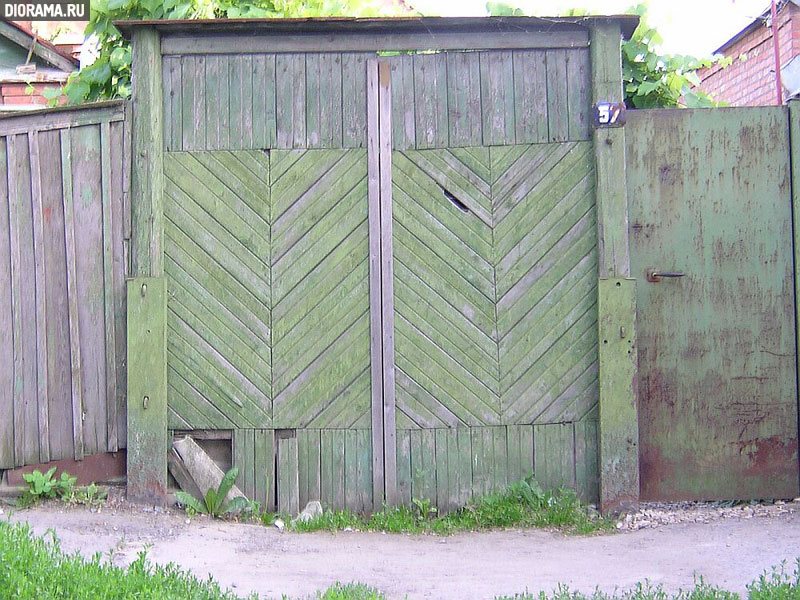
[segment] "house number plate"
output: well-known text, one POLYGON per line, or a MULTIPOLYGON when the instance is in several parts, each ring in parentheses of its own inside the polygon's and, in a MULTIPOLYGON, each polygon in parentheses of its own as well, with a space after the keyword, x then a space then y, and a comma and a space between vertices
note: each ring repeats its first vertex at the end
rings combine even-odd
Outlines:
POLYGON ((626 119, 626 108, 624 103, 618 103, 600 102, 595 105, 594 110, 594 125, 596 128, 615 127, 621 127, 625 125, 626 119))

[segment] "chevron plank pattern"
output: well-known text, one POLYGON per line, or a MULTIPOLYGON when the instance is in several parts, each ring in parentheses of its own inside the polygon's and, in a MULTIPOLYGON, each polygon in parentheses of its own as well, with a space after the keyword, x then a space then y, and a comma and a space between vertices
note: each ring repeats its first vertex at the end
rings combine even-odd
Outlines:
POLYGON ((396 399, 399 428, 422 428, 487 425, 499 422, 499 379, 497 355, 491 211, 490 166, 488 148, 393 152, 392 170, 393 184, 396 399))
POLYGON ((591 142, 571 143, 491 148, 491 168, 495 226, 494 233, 501 405, 504 423, 555 423, 581 420, 597 402, 597 264, 593 153, 591 142))
POLYGON ((275 427, 347 428, 370 425, 370 352, 368 272, 367 163, 365 150, 299 150, 270 152, 273 211, 271 242, 273 365, 273 421, 275 427))
POLYGON ((592 144, 588 142, 569 143, 397 152, 393 154, 393 211, 394 231, 396 388, 398 427, 407 429, 573 421, 585 417, 597 399, 596 233, 592 144))
POLYGON ((221 428, 257 428, 271 425, 271 388, 270 269, 269 218, 270 214, 269 165, 266 155, 260 152, 228 152, 166 153, 165 158, 165 268, 169 289, 167 349, 169 409, 169 427, 184 429, 221 428))

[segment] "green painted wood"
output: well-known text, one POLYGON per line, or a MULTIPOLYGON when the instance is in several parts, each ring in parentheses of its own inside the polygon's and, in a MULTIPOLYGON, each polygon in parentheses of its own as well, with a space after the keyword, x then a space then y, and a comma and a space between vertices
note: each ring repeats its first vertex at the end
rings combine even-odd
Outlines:
POLYGON ((276 59, 276 142, 277 148, 301 148, 306 146, 306 56, 302 54, 277 54, 276 59))
POLYGON ((180 416, 194 426, 197 418, 216 427, 263 428, 272 425, 272 361, 271 302, 270 279, 270 224, 269 161, 262 153, 252 152, 170 153, 165 159, 166 191, 165 209, 167 225, 166 270, 170 283, 168 348, 170 394, 182 397, 180 416))
POLYGON ((515 140, 517 144, 541 143, 549 141, 548 118, 546 52, 542 50, 518 50, 513 52, 515 127, 515 140))
POLYGON ((277 507, 279 512, 295 515, 299 512, 299 488, 298 445, 297 437, 284 437, 279 433, 277 437, 277 507))
POLYGON ((480 146, 482 142, 481 95, 481 83, 479 53, 456 52, 446 54, 447 70, 447 98, 449 125, 449 147, 472 146, 480 146))
POLYGON ((576 485, 579 496, 584 503, 591 504, 596 504, 599 499, 598 426, 598 421, 587 418, 574 424, 576 485))
POLYGON ((233 431, 232 445, 233 457, 232 462, 233 466, 239 469, 236 481, 236 485, 248 499, 255 501, 260 501, 257 497, 255 486, 256 479, 255 452, 255 430, 251 429, 237 429, 233 431))
POLYGON ((533 425, 534 453, 534 472, 537 482, 545 489, 575 486, 574 441, 573 424, 559 424, 533 425))
POLYGON ((567 69, 567 106, 569 129, 569 140, 587 140, 591 138, 591 68, 589 50, 582 49, 566 51, 567 69))
POLYGON ((162 63, 160 53, 160 38, 157 31, 150 29, 142 29, 133 34, 134 51, 132 68, 133 130, 133 143, 131 181, 131 198, 133 230, 131 244, 131 273, 136 276, 147 276, 160 277, 163 273, 163 252, 164 246, 162 193, 163 187, 163 174, 164 122, 162 95, 162 63))
POLYGON ((599 281, 598 290, 599 358, 599 385, 601 397, 599 408, 599 423, 600 431, 599 454, 601 473, 600 495, 601 506, 607 509, 623 501, 634 502, 639 496, 638 441, 638 414, 636 398, 637 374, 636 355, 634 345, 636 338, 636 281, 628 279, 605 279, 599 281))
POLYGON ((75 459, 79 460, 84 457, 82 379, 80 341, 80 325, 78 312, 77 276, 74 213, 74 197, 71 140, 68 130, 61 130, 59 135, 61 159, 62 195, 63 209, 68 310, 71 380, 71 395, 73 446, 75 459))
POLYGON ((401 55, 390 58, 392 106, 392 147, 397 150, 414 149, 416 145, 416 121, 415 98, 414 63, 413 55, 401 55))
POLYGON ((275 103, 276 91, 276 57, 272 54, 261 54, 252 56, 253 71, 252 76, 252 113, 250 117, 252 124, 252 143, 254 148, 270 148, 275 145, 276 137, 276 107, 275 103))
POLYGON ((562 142, 570 139, 569 124, 569 97, 568 50, 546 50, 547 80, 547 106, 549 141, 554 142, 562 142))
MULTIPOLYGON (((7 138, 0 139, 0 334, 6 340, 13 339, 13 297, 11 264, 10 197, 8 186, 8 161, 7 138)), ((4 415, 14 415, 13 390, 15 385, 14 370, 14 352, 15 348, 13 344, 3 344, 0 348, 0 409, 4 415)), ((0 421, 0 468, 9 469, 14 467, 14 418, 5 418, 0 421)))
POLYGON ((787 153, 796 153, 797 119, 789 123, 786 108, 770 107, 757 110, 691 111, 676 116, 667 111, 645 116, 635 115, 626 127, 628 196, 630 203, 632 273, 636 278, 639 410, 642 499, 674 500, 699 498, 724 499, 792 495, 798 490, 795 319, 791 214, 793 197, 791 170, 798 164, 786 162, 787 153), (646 269, 677 270, 686 276, 653 284, 645 280, 646 269))
POLYGON ((321 444, 320 431, 316 429, 302 429, 297 432, 298 439, 299 471, 299 495, 300 503, 303 507, 310 501, 322 499, 321 492, 321 475, 322 471, 321 454, 321 444))
POLYGON ((342 55, 337 53, 306 54, 306 91, 307 148, 341 148, 343 144, 342 126, 343 122, 342 55))
POLYGON ((342 103, 342 144, 344 148, 360 148, 367 147, 368 108, 369 96, 367 89, 367 62, 373 54, 368 53, 341 53, 341 80, 348 83, 342 87, 341 95, 342 103))
POLYGON ((411 431, 407 429, 398 429, 396 437, 397 448, 396 453, 397 485, 397 499, 399 503, 405 506, 410 506, 412 497, 411 455, 411 431))
POLYGON ((491 51, 480 53, 480 63, 481 97, 483 128, 483 146, 497 145, 515 144, 514 73, 512 55, 511 51, 491 51))
POLYGON ((413 62, 414 93, 415 133, 416 149, 446 147, 449 141, 448 126, 447 81, 447 66, 445 54, 417 54, 412 56, 413 62))
POLYGON ((127 448, 127 493, 130 500, 160 504, 165 501, 167 481, 167 400, 166 311, 167 291, 165 278, 140 278, 128 279, 127 293, 128 305, 128 363, 129 367, 127 397, 129 438, 127 448))

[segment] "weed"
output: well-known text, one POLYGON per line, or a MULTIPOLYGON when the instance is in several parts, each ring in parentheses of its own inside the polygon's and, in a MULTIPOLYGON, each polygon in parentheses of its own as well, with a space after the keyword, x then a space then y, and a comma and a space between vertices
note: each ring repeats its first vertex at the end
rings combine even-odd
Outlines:
POLYGON ((318 600, 385 600, 385 596, 375 589, 365 585, 356 583, 344 584, 338 582, 323 592, 318 592, 316 596, 318 600))
POLYGON ((531 476, 510 486, 505 492, 494 494, 473 500, 464 507, 448 514, 437 515, 437 510, 428 499, 412 499, 413 508, 403 507, 387 508, 366 518, 348 511, 327 511, 320 516, 308 522, 295 524, 294 529, 300 531, 355 529, 383 531, 393 533, 425 533, 450 534, 459 531, 516 527, 554 527, 569 533, 586 534, 613 529, 613 523, 583 506, 573 490, 559 489, 544 491, 531 476))
POLYGON ((749 600, 800 600, 800 557, 795 562, 794 572, 790 574, 786 572, 786 563, 773 567, 770 571, 763 574, 756 580, 747 586, 749 600))
POLYGON ((227 514, 241 512, 252 505, 245 497, 236 497, 225 503, 226 497, 233 486, 238 473, 238 467, 233 467, 223 477, 217 489, 209 488, 201 502, 188 493, 181 491, 176 492, 175 496, 179 503, 185 506, 188 512, 206 514, 215 518, 219 518, 227 514))
POLYGON ((108 489, 97 485, 92 482, 89 486, 74 488, 62 496, 62 500, 68 504, 83 505, 92 508, 96 508, 102 505, 107 498, 108 494, 108 489))
POLYGON ((26 507, 37 503, 43 499, 61 498, 71 495, 77 478, 69 475, 66 471, 62 471, 60 478, 54 478, 57 467, 53 466, 45 473, 35 469, 32 473, 23 474, 23 479, 28 485, 28 489, 19 497, 17 502, 19 507, 26 507))

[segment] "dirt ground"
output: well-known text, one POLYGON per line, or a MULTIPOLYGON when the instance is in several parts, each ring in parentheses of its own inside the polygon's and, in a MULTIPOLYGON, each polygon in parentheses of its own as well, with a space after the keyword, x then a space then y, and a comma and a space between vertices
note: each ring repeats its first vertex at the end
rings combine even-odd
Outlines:
POLYGON ((358 581, 379 588, 391 598, 492 598, 496 595, 553 590, 561 582, 578 591, 592 592, 596 586, 605 591, 628 588, 645 578, 672 591, 691 586, 696 573, 703 575, 708 582, 742 593, 747 583, 773 565, 800 557, 800 503, 794 508, 757 514, 743 513, 742 518, 696 519, 700 521, 668 524, 594 537, 571 537, 544 531, 507 531, 461 534, 449 537, 400 535, 354 532, 301 534, 281 532, 272 527, 215 521, 198 516, 190 521, 181 513, 111 503, 98 513, 56 504, 12 513, 12 520, 27 520, 38 534, 54 528, 66 551, 110 553, 114 564, 126 565, 145 547, 151 560, 160 563, 174 562, 200 576, 212 575, 215 580, 243 595, 256 590, 262 597, 307 596, 336 582, 358 581))

